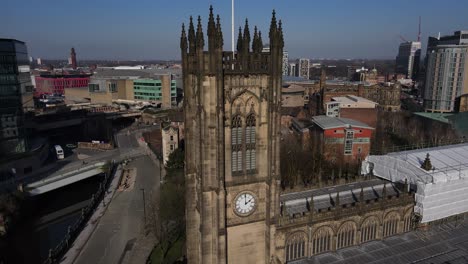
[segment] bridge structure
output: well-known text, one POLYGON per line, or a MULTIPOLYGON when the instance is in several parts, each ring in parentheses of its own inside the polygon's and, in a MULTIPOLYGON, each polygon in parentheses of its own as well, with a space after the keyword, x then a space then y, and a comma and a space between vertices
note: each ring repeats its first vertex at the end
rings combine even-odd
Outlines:
POLYGON ((74 170, 49 177, 26 185, 24 190, 28 195, 33 196, 39 195, 62 187, 82 180, 91 177, 101 174, 106 172, 106 162, 100 161, 93 164, 86 166, 80 167, 74 170))
POLYGON ((127 149, 115 151, 104 157, 100 157, 99 159, 85 163, 84 165, 82 161, 76 162, 65 169, 57 172, 47 177, 30 182, 23 187, 23 190, 27 195, 32 196, 40 195, 77 182, 85 179, 99 175, 103 175, 108 172, 109 165, 112 163, 118 163, 124 160, 138 157, 146 154, 143 148, 137 148, 135 149, 127 149))
POLYGON ((120 118, 137 118, 141 116, 141 111, 119 111, 117 112, 91 112, 81 115, 76 115, 72 117, 66 117, 60 118, 55 115, 51 115, 49 119, 47 115, 41 116, 41 120, 39 121, 34 120, 29 123, 28 126, 37 130, 38 131, 46 131, 52 129, 60 128, 64 127, 80 125, 86 121, 95 118, 102 117, 109 120, 114 120, 120 118))

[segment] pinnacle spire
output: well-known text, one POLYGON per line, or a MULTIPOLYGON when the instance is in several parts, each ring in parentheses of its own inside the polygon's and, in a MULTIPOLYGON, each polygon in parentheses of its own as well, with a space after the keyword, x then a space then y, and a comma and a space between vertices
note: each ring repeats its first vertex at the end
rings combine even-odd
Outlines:
POLYGON ((246 19, 245 22, 244 33, 243 38, 244 42, 243 47, 245 50, 245 52, 249 52, 250 46, 250 42, 251 38, 250 37, 250 33, 248 23, 248 19, 246 19))
POLYGON ((196 36, 196 42, 197 48, 198 48, 203 50, 204 44, 204 39, 202 27, 201 22, 201 18, 202 17, 198 16, 198 22, 196 36))
POLYGON ((270 28, 270 33, 269 35, 270 39, 270 43, 271 41, 274 36, 276 31, 277 31, 277 28, 276 13, 274 9, 272 13, 272 18, 270 28))
POLYGON ((258 33, 256 25, 254 28, 254 33, 252 43, 252 48, 253 52, 258 52, 258 33))
POLYGON ((243 28, 239 27, 239 31, 237 43, 237 50, 238 52, 242 51, 242 44, 243 40, 242 33, 242 29, 243 28))
POLYGON ((216 33, 216 27, 213 12, 213 8, 211 4, 210 6, 210 11, 209 16, 208 27, 207 32, 208 36, 214 36, 216 33))
POLYGON ((194 52, 195 50, 195 32, 194 28, 193 19, 191 15, 190 18, 188 33, 188 40, 190 49, 189 50, 190 52, 194 52))
POLYGON ((280 47, 284 47, 284 40, 282 26, 282 22, 283 21, 279 20, 278 31, 278 39, 280 46, 280 47))
POLYGON ((182 27, 181 40, 180 45, 181 49, 185 51, 186 53, 187 45, 187 38, 185 30, 185 26, 183 22, 182 27))
POLYGON ((224 43, 223 42, 223 36, 221 28, 220 20, 220 16, 218 14, 216 20, 217 20, 216 24, 217 32, 217 46, 218 48, 222 48, 224 43))
POLYGON ((258 45, 260 48, 260 52, 263 48, 263 44, 261 32, 260 30, 258 33, 258 45))

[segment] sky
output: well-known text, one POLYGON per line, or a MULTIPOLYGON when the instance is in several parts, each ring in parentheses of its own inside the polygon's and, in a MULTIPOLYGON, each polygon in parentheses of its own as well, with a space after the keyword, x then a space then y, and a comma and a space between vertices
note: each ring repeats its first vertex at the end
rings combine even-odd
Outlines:
MULTIPOLYGON (((201 16, 205 34, 210 4, 214 6, 214 13, 220 14, 224 36, 224 50, 231 50, 231 0, 82 0, 78 1, 60 0, 2 0, 0 22, 0 38, 15 38, 26 42, 30 56, 48 59, 68 59, 71 47, 75 48, 78 59, 136 60, 180 60, 179 40, 182 23, 188 23, 190 15, 201 16)), ((422 41, 424 50, 428 36, 447 35, 457 30, 468 30, 468 20, 466 16, 468 9, 468 1, 463 0, 285 0, 235 0, 235 21, 236 31, 248 17, 251 33, 255 24, 263 33, 263 42, 268 43, 267 39, 272 9, 276 10, 278 20, 282 18, 285 38, 285 48, 289 53, 290 59, 302 57, 306 58, 347 59, 359 58, 376 59, 390 59, 396 57, 401 35, 408 40, 416 40, 418 31, 418 17, 422 15, 422 41)))

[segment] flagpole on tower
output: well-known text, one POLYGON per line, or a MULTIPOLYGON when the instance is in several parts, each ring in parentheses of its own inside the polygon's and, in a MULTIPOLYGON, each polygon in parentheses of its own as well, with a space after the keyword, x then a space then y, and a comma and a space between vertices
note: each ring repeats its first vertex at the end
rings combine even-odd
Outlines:
POLYGON ((234 0, 232 0, 232 13, 231 34, 231 45, 233 46, 231 46, 233 54, 233 56, 235 51, 234 48, 234 0))

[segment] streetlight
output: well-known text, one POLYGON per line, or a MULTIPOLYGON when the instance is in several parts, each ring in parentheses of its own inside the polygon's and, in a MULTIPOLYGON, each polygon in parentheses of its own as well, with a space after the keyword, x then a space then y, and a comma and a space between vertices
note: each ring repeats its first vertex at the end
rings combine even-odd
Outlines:
POLYGON ((160 176, 160 184, 164 183, 163 179, 162 170, 163 163, 162 160, 162 156, 160 160, 158 157, 159 164, 160 176))
POLYGON ((143 199, 143 203, 144 209, 143 207, 144 211, 144 222, 146 227, 146 210, 145 195, 145 190, 144 188, 140 188, 140 189, 142 192, 143 199))

